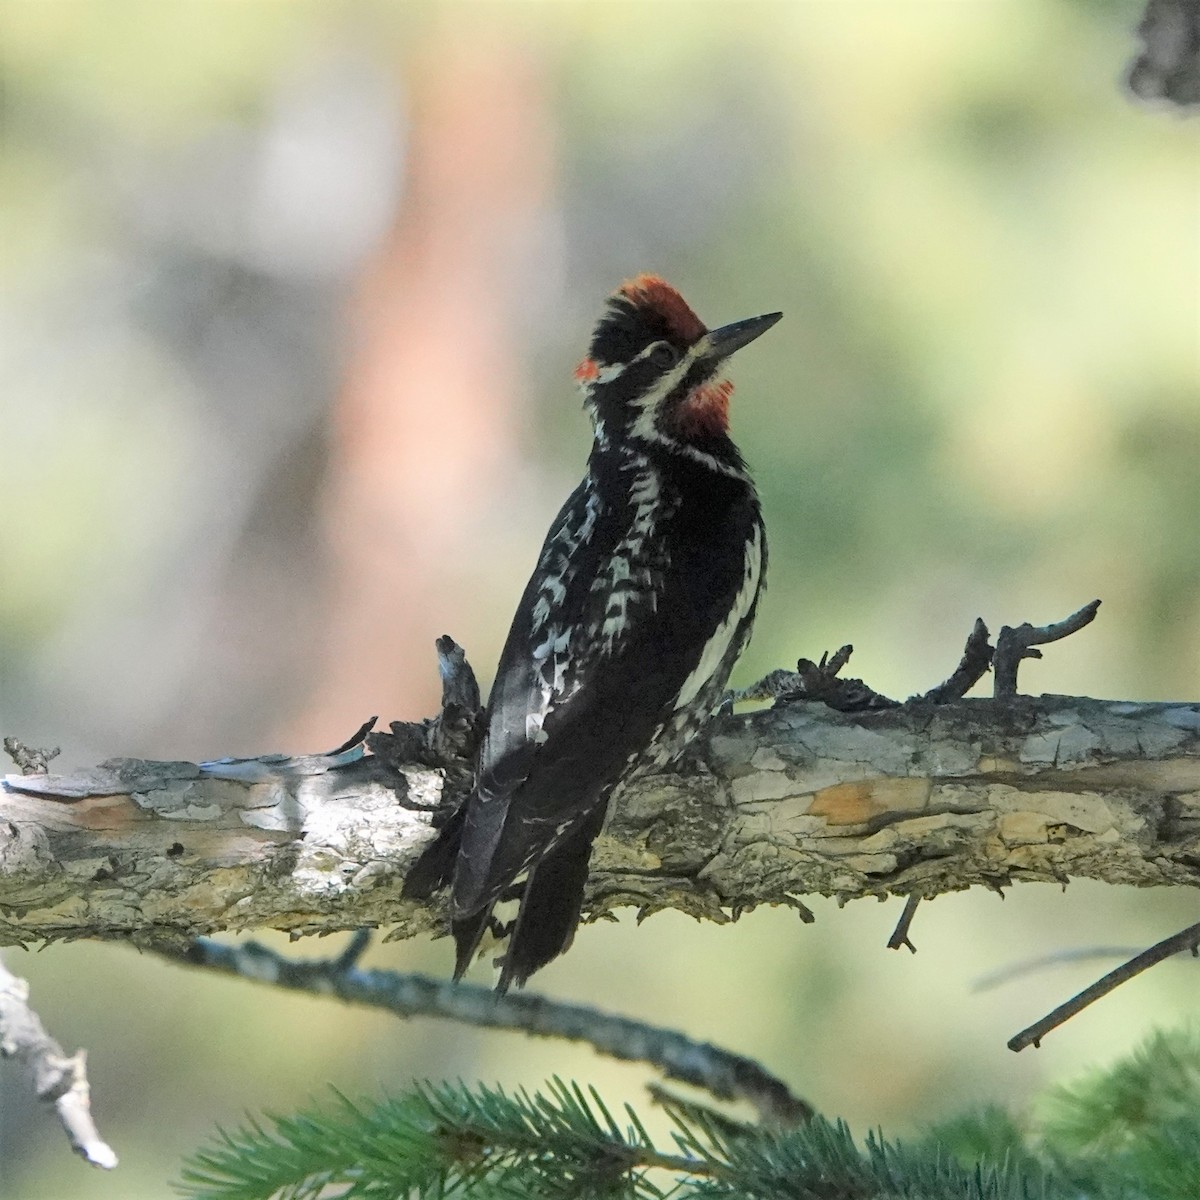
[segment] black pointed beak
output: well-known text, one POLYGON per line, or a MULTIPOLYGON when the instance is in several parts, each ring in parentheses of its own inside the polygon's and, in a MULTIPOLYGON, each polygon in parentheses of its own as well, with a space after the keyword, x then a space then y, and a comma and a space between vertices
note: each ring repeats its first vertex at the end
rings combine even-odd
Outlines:
POLYGON ((719 362, 756 339, 779 321, 783 313, 776 312, 735 322, 708 332, 701 340, 701 357, 713 362, 719 362))

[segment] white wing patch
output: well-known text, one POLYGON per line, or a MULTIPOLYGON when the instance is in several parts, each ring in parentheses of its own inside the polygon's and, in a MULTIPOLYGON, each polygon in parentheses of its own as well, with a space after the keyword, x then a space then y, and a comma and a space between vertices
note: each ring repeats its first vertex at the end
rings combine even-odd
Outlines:
POLYGON ((583 517, 574 528, 568 522, 573 513, 567 515, 561 524, 552 530, 538 564, 540 579, 538 594, 532 610, 531 634, 537 635, 546 624, 551 614, 565 598, 575 556, 580 546, 590 541, 599 517, 602 503, 599 496, 590 482, 583 510, 583 517))
POLYGON ((542 726, 546 715, 544 709, 536 712, 531 712, 526 715, 526 725, 525 732, 526 740, 537 745, 543 744, 549 739, 542 726))
POLYGON ((553 530, 539 562, 540 581, 537 597, 532 608, 530 633, 535 642, 531 653, 534 675, 539 701, 525 719, 525 736, 530 741, 538 745, 548 740, 543 725, 555 700, 563 698, 572 633, 552 617, 564 600, 574 571, 577 549, 591 539, 601 512, 602 502, 595 489, 589 486, 581 519, 574 527, 566 520, 553 530))
POLYGON ((726 618, 705 644, 698 664, 684 682, 675 705, 677 711, 689 707, 726 659, 738 629, 750 610, 758 593, 762 564, 762 529, 756 524, 745 553, 743 583, 726 618))

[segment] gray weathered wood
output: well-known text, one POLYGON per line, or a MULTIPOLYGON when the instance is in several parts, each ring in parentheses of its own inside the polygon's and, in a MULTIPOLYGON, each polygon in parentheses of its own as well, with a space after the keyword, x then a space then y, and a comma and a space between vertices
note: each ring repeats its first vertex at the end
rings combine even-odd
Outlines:
MULTIPOLYGON (((758 903, 792 903, 805 893, 857 897, 895 893, 932 895, 976 885, 1085 877, 1121 884, 1200 886, 1200 703, 1108 703, 1074 696, 911 706, 850 717, 803 701, 714 721, 694 760, 675 774, 637 777, 626 784, 593 856, 589 903, 593 914, 628 903, 651 911, 669 906, 718 920, 758 903)), ((375 758, 352 755, 256 759, 204 765, 117 760, 73 775, 8 776, 0 796, 0 945, 66 937, 157 938, 266 927, 306 933, 384 925, 397 938, 442 926, 439 910, 399 900, 399 881, 428 833, 426 807, 443 801, 443 772, 427 766, 405 767, 402 782, 375 758)))

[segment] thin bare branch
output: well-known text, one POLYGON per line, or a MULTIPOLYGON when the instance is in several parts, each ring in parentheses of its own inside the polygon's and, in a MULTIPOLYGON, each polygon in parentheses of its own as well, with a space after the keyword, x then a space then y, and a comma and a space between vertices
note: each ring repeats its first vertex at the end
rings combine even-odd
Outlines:
POLYGON ((1137 947, 1123 946, 1091 946, 1063 949, 1050 953, 1006 964, 977 978, 971 985, 971 990, 977 992, 987 991, 1051 969, 1074 965, 1099 959, 1125 959, 1141 952, 1137 947))
POLYGON ((887 943, 887 948, 896 950, 906 946, 912 953, 916 954, 916 948, 909 936, 909 932, 911 924, 922 898, 919 893, 912 893, 907 897, 903 911, 892 934, 887 943))
POLYGON ((1144 970, 1184 950, 1196 953, 1200 945, 1200 922, 1158 943, 1115 969, 1037 1022, 1018 1033, 1007 1044, 1009 1049, 1018 1052, 1030 1045, 1037 1047, 1048 1033, 1144 970))
POLYGON ((950 703, 962 698, 987 671, 991 664, 994 651, 990 643, 988 629, 982 618, 978 618, 967 639, 962 658, 954 672, 947 680, 926 692, 917 699, 924 702, 936 704, 950 703))
POLYGON ((530 993, 498 995, 489 989, 416 975, 354 966, 366 942, 361 931, 351 943, 354 953, 323 959, 290 959, 254 941, 228 944, 200 937, 184 950, 171 946, 150 947, 166 958, 288 989, 338 997, 344 1001, 391 1012, 399 1017, 428 1016, 488 1028, 514 1029, 531 1035, 585 1042, 601 1053, 621 1060, 647 1062, 673 1079, 699 1087, 721 1100, 744 1100, 753 1105, 761 1118, 781 1123, 797 1123, 811 1118, 812 1108, 753 1060, 689 1038, 678 1032, 611 1015, 590 1007, 561 1003, 530 993))
POLYGON ((1027 622, 1017 627, 1003 626, 999 633, 993 658, 994 686, 994 698, 999 699, 1011 698, 1017 694, 1017 674, 1020 662, 1027 658, 1042 658, 1041 653, 1033 647, 1058 641, 1084 628, 1094 620, 1101 602, 1097 598, 1061 621, 1037 628, 1027 622))
POLYGON ((29 989, 26 981, 14 975, 0 962, 0 1055, 14 1059, 28 1071, 37 1099, 53 1106, 73 1150, 92 1166, 107 1169, 117 1167, 117 1155, 100 1135, 90 1112, 90 1089, 86 1074, 86 1055, 83 1049, 68 1057, 59 1043, 48 1034, 40 1019, 28 1005, 29 989))

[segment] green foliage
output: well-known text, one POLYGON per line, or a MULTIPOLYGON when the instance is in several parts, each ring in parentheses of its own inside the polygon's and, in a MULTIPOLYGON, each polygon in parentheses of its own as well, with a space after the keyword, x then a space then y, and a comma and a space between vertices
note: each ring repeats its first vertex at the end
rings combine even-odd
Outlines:
POLYGON ((1195 1028, 1156 1033, 1137 1053, 1108 1069, 1095 1071, 1078 1083, 1054 1090, 1042 1103, 1041 1132, 1049 1155, 1070 1168, 1080 1187, 1099 1196, 1122 1197, 1133 1194, 1158 1200, 1193 1200, 1200 1195, 1200 1029, 1195 1028), (1135 1182, 1141 1191, 1131 1193, 1116 1186, 1119 1180, 1135 1182))
POLYGON ((701 1126, 707 1147, 693 1129, 682 1126, 675 1140, 707 1167, 708 1176, 680 1195, 728 1200, 975 1200, 1052 1200, 1072 1195, 1063 1183, 1056 1184, 1040 1166, 1021 1171, 1002 1160, 981 1161, 966 1167, 939 1145, 891 1143, 872 1133, 860 1150, 844 1122, 831 1123, 819 1118, 802 1127, 785 1130, 756 1129, 736 1139, 701 1126))
POLYGON ((596 1093, 554 1079, 544 1095, 451 1085, 422 1087, 400 1098, 356 1105, 340 1095, 331 1110, 270 1119, 270 1129, 254 1121, 236 1134, 220 1133, 216 1146, 198 1153, 184 1172, 184 1191, 197 1200, 315 1200, 324 1195, 379 1200, 384 1197, 568 1200, 848 1200, 937 1200, 1055 1200, 1073 1195, 1038 1166, 1019 1169, 1001 1160, 963 1166, 941 1146, 893 1143, 872 1135, 860 1149, 844 1123, 818 1120, 796 1129, 739 1126, 693 1105, 674 1108, 676 1154, 658 1149, 633 1110, 627 1106, 624 1131, 596 1093))
POLYGON ((215 1145, 196 1154, 183 1173, 183 1191, 195 1200, 316 1200, 320 1197, 425 1200, 839 1200, 1191 1200, 1200 1195, 1200 1029, 1157 1035, 1128 1060, 1047 1096, 1027 1128, 996 1107, 937 1126, 926 1139, 904 1143, 873 1134, 858 1144, 845 1124, 818 1118, 798 1128, 745 1125, 698 1105, 668 1099, 664 1106, 675 1126, 670 1153, 657 1146, 632 1108, 626 1105, 623 1128, 595 1091, 555 1079, 539 1094, 457 1085, 423 1085, 405 1096, 355 1104, 339 1094, 331 1107, 219 1134, 215 1145))
POLYGON ((276 1196, 286 1200, 317 1200, 332 1185, 340 1198, 484 1196, 497 1199, 658 1197, 664 1194, 641 1177, 645 1167, 661 1162, 633 1110, 627 1110, 631 1125, 623 1132, 598 1095, 555 1079, 544 1094, 450 1085, 425 1085, 402 1097, 356 1104, 339 1094, 333 1109, 270 1119, 270 1130, 255 1121, 234 1134, 220 1132, 216 1146, 198 1153, 183 1174, 185 1193, 206 1200, 250 1200, 276 1196))
POLYGON ((1200 1195, 1200 1029, 1157 1034, 1135 1056, 1046 1096, 1026 1128, 1001 1109, 991 1108, 941 1124, 924 1140, 889 1141, 873 1133, 860 1146, 844 1123, 817 1119, 797 1128, 749 1126, 697 1105, 668 1098, 663 1104, 674 1125, 672 1152, 661 1151, 628 1104, 623 1128, 595 1091, 556 1079, 539 1093, 457 1085, 425 1085, 404 1096, 356 1104, 339 1094, 332 1108, 248 1124, 236 1134, 220 1133, 214 1146, 199 1152, 185 1168, 182 1190, 194 1200, 316 1200, 320 1197, 510 1200, 1023 1200, 1190 1200, 1200 1195))
POLYGON ((1018 1122, 1006 1111, 996 1105, 938 1124, 931 1132, 931 1141, 942 1145, 962 1163, 972 1163, 983 1160, 1006 1162, 1031 1170, 1042 1163, 1027 1143, 1025 1134, 1018 1122))
POLYGON ((1000 1156, 1017 1165, 1045 1164, 1070 1182, 1080 1200, 1193 1200, 1200 1195, 1200 1027, 1156 1033, 1138 1052, 1071 1085, 1054 1089, 1036 1105, 1027 1131, 1000 1109, 991 1109, 938 1126, 933 1135, 963 1163, 1000 1156))

